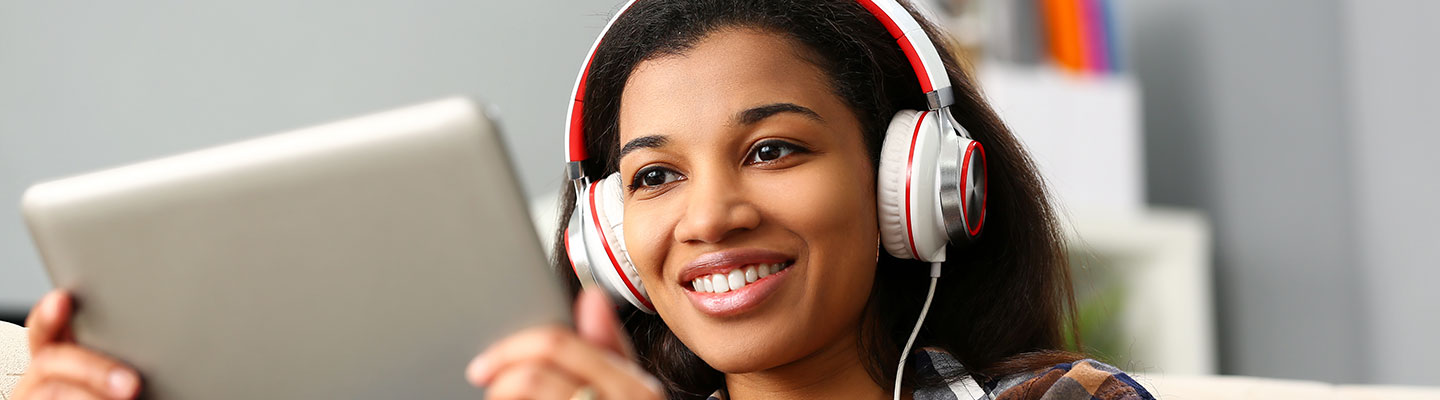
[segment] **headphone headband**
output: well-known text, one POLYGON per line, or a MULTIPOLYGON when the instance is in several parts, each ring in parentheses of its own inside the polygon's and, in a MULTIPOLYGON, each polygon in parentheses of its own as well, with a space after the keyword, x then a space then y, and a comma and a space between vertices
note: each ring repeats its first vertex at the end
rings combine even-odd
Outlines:
MULTIPOLYGON (((953 104, 953 92, 941 56, 919 22, 896 0, 856 0, 881 22, 895 39, 912 66, 926 97, 930 109, 936 110, 953 104)), ((635 4, 637 0, 628 0, 617 13, 612 16, 592 45, 585 59, 576 81, 572 95, 572 102, 567 112, 566 144, 567 177, 573 180, 584 178, 581 162, 588 158, 583 131, 582 116, 584 91, 589 68, 600 43, 617 20, 635 4)))

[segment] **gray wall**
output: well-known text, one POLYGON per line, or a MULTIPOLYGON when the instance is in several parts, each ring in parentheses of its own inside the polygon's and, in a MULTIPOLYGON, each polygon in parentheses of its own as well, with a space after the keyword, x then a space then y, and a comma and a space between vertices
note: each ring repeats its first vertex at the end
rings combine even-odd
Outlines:
POLYGON ((1123 2, 1130 61, 1143 86, 1148 197, 1152 203, 1199 207, 1212 215, 1215 234, 1222 368, 1225 373, 1347 382, 1440 384, 1440 368, 1434 362, 1440 349, 1433 337, 1440 328, 1440 293, 1416 277, 1434 276, 1438 257, 1431 228, 1440 222, 1434 207, 1440 194, 1431 173, 1440 170, 1440 162, 1428 154, 1440 146, 1432 116, 1436 110, 1436 46, 1428 42, 1440 36, 1440 28, 1424 19, 1436 15, 1437 2, 1425 0, 1226 0, 1133 0, 1123 2))
POLYGON ((1429 0, 1350 0, 1343 9, 1348 39, 1343 43, 1349 56, 1346 101, 1350 106, 1352 178, 1357 253, 1365 304, 1370 380, 1385 383, 1419 383, 1440 384, 1440 343, 1440 293, 1433 278, 1440 275, 1440 207, 1440 178, 1433 176, 1440 171, 1440 127, 1436 126, 1436 116, 1440 111, 1440 54, 1440 25, 1434 21, 1440 14, 1440 2, 1429 0))
POLYGON ((18 198, 32 182, 236 140, 454 94, 470 94, 500 106, 508 146, 521 166, 523 183, 530 194, 553 191, 561 183, 561 138, 566 100, 581 58, 618 0, 484 1, 291 1, 195 2, 161 1, 115 2, 0 1, 0 309, 25 309, 49 287, 18 214, 18 198))

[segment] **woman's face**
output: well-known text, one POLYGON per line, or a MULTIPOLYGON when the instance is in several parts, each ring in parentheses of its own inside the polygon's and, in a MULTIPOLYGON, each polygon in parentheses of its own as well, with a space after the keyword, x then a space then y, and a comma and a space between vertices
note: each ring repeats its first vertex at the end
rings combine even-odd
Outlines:
POLYGON ((803 58, 807 50, 783 36, 750 29, 723 29, 707 36, 681 55, 665 56, 639 64, 625 86, 619 114, 621 152, 619 170, 625 186, 624 241, 660 316, 680 339, 714 368, 731 373, 758 371, 787 364, 831 346, 853 344, 874 277, 877 238, 874 173, 856 116, 834 92, 822 70, 803 58))

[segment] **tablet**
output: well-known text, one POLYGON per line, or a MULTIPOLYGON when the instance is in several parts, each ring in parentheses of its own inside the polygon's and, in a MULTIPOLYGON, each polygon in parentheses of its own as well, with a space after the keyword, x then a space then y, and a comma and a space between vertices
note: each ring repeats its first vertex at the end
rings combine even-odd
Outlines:
POLYGON ((455 399, 481 396, 463 377, 466 364, 492 341, 529 325, 568 322, 569 304, 537 238, 520 189, 493 125, 471 100, 454 98, 34 185, 24 194, 22 209, 53 284, 75 295, 74 334, 80 343, 135 366, 144 379, 143 399, 455 399))

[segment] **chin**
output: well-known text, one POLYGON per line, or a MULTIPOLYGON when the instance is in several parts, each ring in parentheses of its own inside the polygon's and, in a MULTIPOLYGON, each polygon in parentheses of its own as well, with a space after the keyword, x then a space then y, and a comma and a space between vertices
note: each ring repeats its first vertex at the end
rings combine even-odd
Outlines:
MULTIPOLYGON (((676 336, 712 368, 727 374, 739 374, 766 371, 817 355, 826 347, 845 346, 840 341, 851 340, 858 331, 859 320, 867 296, 854 294, 867 292, 874 275, 859 274, 840 280, 812 281, 820 276, 810 269, 812 259, 805 257, 777 281, 780 286, 765 302, 736 315, 716 316, 695 305, 693 293, 672 297, 658 310, 676 336)), ((874 271, 864 266, 845 266, 831 270, 874 271)))
POLYGON ((791 313, 774 313, 738 321, 700 321, 687 325, 690 329, 675 330, 675 334, 694 352, 712 368, 727 374, 758 372, 781 366, 802 358, 816 351, 824 340, 816 335, 813 324, 797 309, 790 309, 791 313))
POLYGON ((738 374, 762 371, 781 366, 800 358, 808 351, 802 347, 780 341, 765 341, 753 340, 737 341, 716 340, 691 348, 712 368, 727 374, 738 374))

